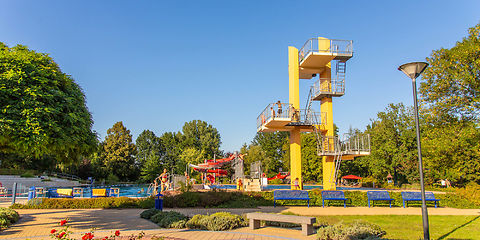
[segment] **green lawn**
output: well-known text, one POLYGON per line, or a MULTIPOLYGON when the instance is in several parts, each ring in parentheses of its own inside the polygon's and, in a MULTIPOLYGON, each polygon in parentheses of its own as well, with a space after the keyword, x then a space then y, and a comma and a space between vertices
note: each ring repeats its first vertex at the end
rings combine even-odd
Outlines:
MULTIPOLYGON (((378 215, 376 216, 323 216, 317 217, 317 222, 326 222, 330 224, 334 224, 342 221, 345 222, 352 222, 356 220, 362 220, 379 225, 387 234, 384 238, 393 239, 419 239, 423 238, 422 220, 422 216, 400 215, 378 215)), ((429 216, 430 236, 433 239, 480 239, 480 216, 429 216)))

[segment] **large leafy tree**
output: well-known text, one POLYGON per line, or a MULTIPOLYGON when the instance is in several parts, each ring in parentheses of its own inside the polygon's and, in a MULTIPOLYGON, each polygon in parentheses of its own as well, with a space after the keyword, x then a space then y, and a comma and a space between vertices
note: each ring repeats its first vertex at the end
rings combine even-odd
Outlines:
POLYGON ((104 147, 104 155, 103 159, 107 170, 111 173, 116 176, 121 180, 134 180, 138 177, 138 173, 137 169, 135 165, 135 160, 134 156, 136 152, 136 148, 132 141, 132 136, 129 130, 124 126, 122 122, 118 122, 113 125, 113 127, 107 130, 107 135, 105 139, 103 147, 104 147))
MULTIPOLYGON (((161 143, 165 150, 165 155, 162 162, 164 167, 168 172, 172 172, 178 174, 182 174, 185 170, 185 166, 183 162, 180 157, 183 151, 184 147, 183 142, 184 144, 183 138, 184 139, 183 135, 179 132, 165 132, 160 138, 161 143)), ((162 174, 159 171, 158 174, 162 174)))
POLYGON ((27 156, 40 157, 46 155, 54 156, 65 163, 72 162, 93 151, 95 147, 96 136, 91 129, 93 122, 85 103, 85 96, 81 89, 70 76, 62 72, 60 68, 51 57, 46 54, 36 52, 20 45, 10 48, 0 42, 0 151, 7 152, 13 152, 27 156))
POLYGON ((444 122, 453 118, 460 120, 479 120, 480 106, 480 24, 469 29, 469 35, 461 41, 457 42, 455 46, 449 49, 442 48, 438 50, 434 50, 431 55, 427 59, 429 66, 423 74, 423 81, 420 88, 421 97, 426 106, 431 113, 429 116, 436 121, 440 120, 444 122))
POLYGON ((376 119, 368 126, 366 133, 369 133, 371 137, 371 155, 363 157, 369 164, 369 169, 372 175, 378 179, 385 179, 388 173, 397 175, 399 182, 411 182, 418 179, 418 171, 417 150, 414 120, 413 116, 413 112, 411 108, 407 108, 401 104, 390 104, 384 112, 379 112, 376 119))
POLYGON ((221 155, 220 148, 221 141, 219 131, 211 125, 204 121, 200 120, 193 120, 185 123, 182 129, 184 140, 184 146, 188 148, 194 148, 204 153, 204 158, 208 158, 210 159, 214 157, 214 154, 221 155))
POLYGON ((261 147, 264 152, 266 157, 263 159, 267 162, 262 162, 262 166, 264 167, 264 171, 270 176, 278 173, 279 168, 283 168, 285 166, 284 162, 289 160, 284 160, 284 155, 287 153, 288 149, 285 149, 284 145, 288 143, 288 132, 273 132, 271 133, 257 133, 252 142, 252 145, 256 145, 261 147))
POLYGON ((137 151, 136 158, 138 164, 141 171, 142 179, 146 181, 151 181, 155 179, 159 174, 159 173, 163 171, 164 163, 165 150, 160 139, 153 132, 149 130, 145 130, 136 138, 136 147, 137 151))

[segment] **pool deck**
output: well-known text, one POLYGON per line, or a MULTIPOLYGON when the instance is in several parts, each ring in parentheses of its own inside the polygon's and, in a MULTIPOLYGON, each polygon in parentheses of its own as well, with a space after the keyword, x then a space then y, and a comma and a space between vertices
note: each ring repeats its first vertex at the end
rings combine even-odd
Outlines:
MULTIPOLYGON (((243 239, 247 240, 262 239, 315 239, 315 235, 302 236, 300 230, 271 227, 266 227, 255 230, 247 228, 241 228, 229 231, 219 232, 193 230, 159 229, 157 225, 145 219, 140 219, 139 214, 145 209, 17 209, 22 218, 7 230, 0 232, 0 239, 50 239, 49 233, 52 228, 58 229, 58 223, 65 218, 69 218, 71 230, 77 236, 89 231, 92 227, 96 227, 95 236, 100 237, 109 236, 116 230, 120 230, 122 236, 135 235, 143 231, 148 236, 155 235, 177 240, 186 239, 220 239, 224 240, 231 239, 243 239)), ((240 214, 251 212, 268 212, 273 213, 290 212, 302 215, 316 216, 329 215, 421 215, 421 209, 417 207, 407 208, 399 208, 377 207, 372 208, 362 207, 352 207, 348 208, 338 207, 297 207, 265 207, 245 209, 212 209, 198 208, 176 209, 165 209, 165 211, 178 211, 190 216, 197 214, 210 214, 215 212, 224 211, 240 214)), ((480 215, 480 209, 428 208, 429 215, 480 215)))

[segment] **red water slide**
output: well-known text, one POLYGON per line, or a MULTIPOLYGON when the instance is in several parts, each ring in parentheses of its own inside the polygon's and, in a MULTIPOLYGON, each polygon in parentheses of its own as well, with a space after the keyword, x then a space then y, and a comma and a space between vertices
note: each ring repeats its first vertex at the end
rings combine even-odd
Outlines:
POLYGON ((290 174, 289 172, 285 174, 282 174, 280 171, 276 176, 269 178, 267 178, 269 181, 275 179, 282 179, 282 180, 286 178, 286 177, 290 175, 290 174))

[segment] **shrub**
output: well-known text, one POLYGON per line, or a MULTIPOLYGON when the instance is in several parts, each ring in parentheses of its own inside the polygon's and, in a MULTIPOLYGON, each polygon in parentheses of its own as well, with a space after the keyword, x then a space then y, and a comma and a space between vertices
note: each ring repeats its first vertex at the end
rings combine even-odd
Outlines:
POLYGON ((369 240, 377 239, 381 239, 382 236, 386 234, 384 230, 383 232, 380 227, 374 224, 362 221, 357 221, 350 224, 346 224, 340 223, 332 226, 328 226, 318 229, 317 232, 318 239, 335 240, 342 240, 365 239, 371 239, 369 240))
POLYGON ((19 214, 15 211, 14 210, 2 207, 0 207, 0 228, 2 229, 6 228, 12 224, 18 221, 19 217, 19 214))
POLYGON ((187 228, 194 229, 199 229, 206 230, 206 225, 204 225, 204 219, 205 219, 209 216, 205 215, 194 215, 191 219, 187 221, 186 226, 187 228))
POLYGON ((248 225, 247 221, 241 216, 233 214, 226 212, 218 212, 209 216, 205 215, 196 215, 191 218, 186 224, 187 227, 193 229, 200 229, 214 231, 222 231, 229 230, 240 227, 243 227, 248 225))
POLYGON ((11 206, 11 208, 18 209, 78 209, 101 208, 134 208, 139 207, 139 203, 143 200, 125 197, 108 197, 106 198, 92 198, 70 199, 44 198, 40 198, 29 200, 25 205, 21 204, 15 204, 11 206))
POLYGON ((153 209, 149 209, 144 211, 140 214, 140 217, 145 219, 149 219, 156 214, 160 212, 160 210, 152 208, 153 209))
POLYGON ((33 178, 36 176, 34 174, 28 171, 26 172, 24 172, 24 173, 20 175, 20 177, 27 178, 33 178))
POLYGON ((164 228, 169 228, 180 225, 179 224, 179 223, 172 225, 174 223, 182 220, 186 220, 187 218, 186 216, 180 213, 172 211, 167 211, 169 212, 160 212, 150 217, 151 221, 164 228))

